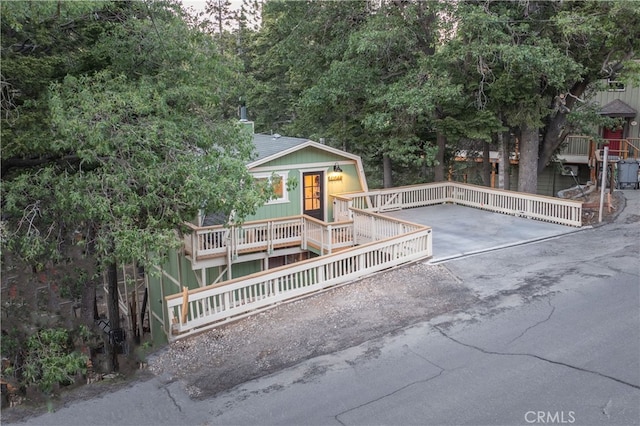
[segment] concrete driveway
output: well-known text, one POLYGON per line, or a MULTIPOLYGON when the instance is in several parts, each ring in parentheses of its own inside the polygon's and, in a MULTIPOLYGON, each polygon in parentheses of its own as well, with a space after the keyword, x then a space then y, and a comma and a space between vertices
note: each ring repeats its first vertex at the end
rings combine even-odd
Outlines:
POLYGON ((574 232, 585 228, 578 228, 496 213, 458 205, 445 204, 383 213, 384 215, 399 219, 433 227, 433 257, 429 263, 437 263, 455 258, 546 239, 574 232))

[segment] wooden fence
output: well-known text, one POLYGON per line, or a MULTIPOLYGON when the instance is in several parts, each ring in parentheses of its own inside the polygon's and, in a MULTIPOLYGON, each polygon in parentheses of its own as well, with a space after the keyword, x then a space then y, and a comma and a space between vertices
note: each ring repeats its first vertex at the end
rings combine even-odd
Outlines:
POLYGON ((447 203, 453 203, 508 214, 573 226, 581 226, 582 202, 500 190, 453 182, 441 182, 360 193, 343 194, 334 197, 334 212, 339 222, 327 223, 303 216, 245 223, 242 227, 192 227, 193 232, 185 238, 185 247, 193 259, 210 256, 237 255, 245 251, 270 250, 280 245, 300 245, 303 249, 316 248, 323 255, 312 259, 165 297, 167 317, 171 322, 165 324, 165 331, 170 342, 267 309, 280 302, 293 300, 330 287, 358 279, 373 273, 432 255, 432 228, 387 217, 379 213, 393 210, 447 203))
POLYGON ((338 212, 337 220, 350 220, 352 215, 352 207, 359 206, 368 211, 381 212, 446 203, 452 203, 507 214, 525 217, 538 220, 578 227, 582 226, 582 202, 538 195, 503 190, 455 182, 439 182, 435 183, 417 185, 335 196, 334 211, 338 212))
MULTIPOLYGON (((362 211, 357 211, 354 218, 355 239, 372 241, 350 249, 220 283, 166 297, 167 318, 171 318, 171 323, 165 331, 170 342, 267 309, 278 303, 302 297, 329 287, 355 280, 373 273, 432 255, 432 237, 431 228, 399 221, 362 211)), ((336 226, 336 230, 346 228, 336 226)))

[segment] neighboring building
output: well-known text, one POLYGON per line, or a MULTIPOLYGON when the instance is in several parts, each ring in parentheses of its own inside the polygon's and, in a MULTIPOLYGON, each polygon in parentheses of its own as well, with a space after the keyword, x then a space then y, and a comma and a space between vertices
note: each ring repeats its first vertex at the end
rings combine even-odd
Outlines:
MULTIPOLYGON (((581 184, 597 180, 602 164, 602 151, 605 143, 609 145, 610 161, 614 162, 624 158, 638 158, 640 146, 640 87, 634 87, 615 81, 608 81, 608 90, 599 92, 592 101, 600 107, 600 115, 617 119, 617 125, 612 128, 598 127, 597 133, 603 140, 599 142, 585 135, 568 135, 565 146, 557 156, 557 161, 549 165, 538 178, 538 194, 542 195, 555 196, 560 191, 576 185, 576 180, 581 184)), ((455 180, 478 184, 482 184, 482 158, 470 158, 464 153, 459 153, 456 169, 452 175, 455 180)), ((511 160, 510 190, 517 190, 518 168, 518 152, 515 151, 511 160)), ((497 173, 498 161, 498 153, 492 150, 490 157, 494 178, 497 173)), ((492 179, 493 188, 497 179, 492 179)))

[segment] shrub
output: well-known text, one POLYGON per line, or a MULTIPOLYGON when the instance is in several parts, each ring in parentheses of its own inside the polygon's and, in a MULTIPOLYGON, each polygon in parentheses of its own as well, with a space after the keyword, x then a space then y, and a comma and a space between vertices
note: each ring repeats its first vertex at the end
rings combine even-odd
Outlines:
POLYGON ((75 352, 68 331, 64 329, 44 329, 29 337, 26 345, 27 353, 23 368, 23 380, 25 384, 35 384, 44 392, 50 392, 55 384, 66 385, 73 383, 76 373, 86 373, 88 359, 86 355, 75 352))

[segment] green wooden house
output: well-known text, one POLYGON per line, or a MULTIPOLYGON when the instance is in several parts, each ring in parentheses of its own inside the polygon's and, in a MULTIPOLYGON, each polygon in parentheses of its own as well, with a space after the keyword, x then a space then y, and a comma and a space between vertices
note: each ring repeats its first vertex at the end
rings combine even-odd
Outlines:
MULTIPOLYGON (((227 218, 205 212, 191 224, 191 233, 184 236, 184 248, 169 252, 165 262, 147 275, 148 284, 151 331, 155 342, 166 342, 166 335, 163 331, 170 320, 164 317, 163 301, 166 296, 202 287, 293 263, 327 253, 321 246, 305 240, 301 245, 300 233, 309 234, 310 219, 325 227, 334 221, 334 194, 369 191, 360 157, 308 139, 262 134, 253 134, 256 156, 246 167, 256 179, 269 179, 273 181, 276 197, 260 207, 254 216, 248 217, 240 228, 225 226, 227 218)), ((252 122, 243 121, 245 125, 253 132, 252 122)))

